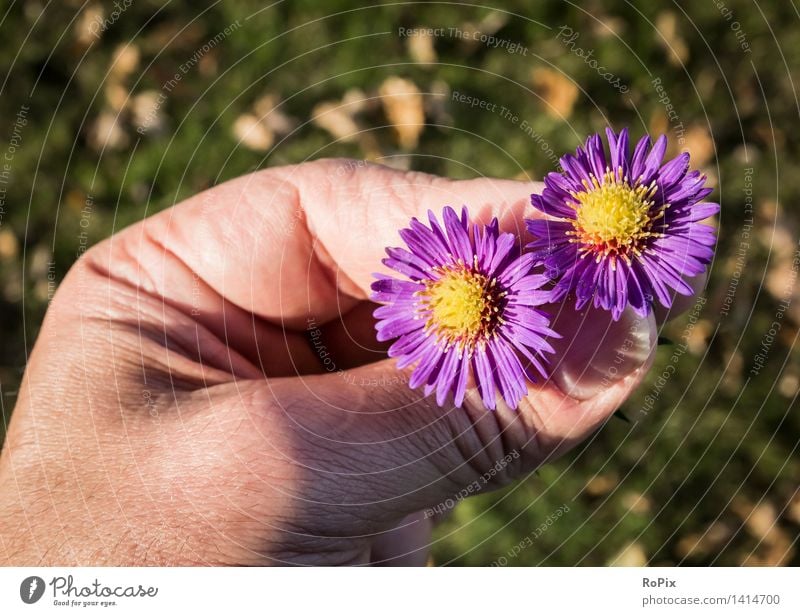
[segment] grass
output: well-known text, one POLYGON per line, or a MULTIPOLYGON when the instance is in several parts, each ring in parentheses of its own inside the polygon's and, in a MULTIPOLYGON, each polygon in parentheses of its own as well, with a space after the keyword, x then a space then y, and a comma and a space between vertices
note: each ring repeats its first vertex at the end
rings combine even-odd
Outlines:
POLYGON ((554 167, 552 155, 573 149, 586 135, 608 124, 679 136, 716 187, 721 206, 719 251, 711 272, 707 298, 691 328, 687 315, 668 325, 662 335, 689 346, 663 390, 657 382, 677 347, 663 345, 647 382, 625 407, 631 422, 613 420, 581 448, 515 486, 463 502, 437 530, 435 562, 476 565, 507 559, 509 564, 596 565, 613 561, 734 565, 745 562, 800 563, 792 545, 800 528, 797 391, 800 374, 796 344, 800 300, 790 258, 797 246, 800 150, 792 136, 800 108, 793 81, 800 74, 798 14, 791 3, 709 2, 669 8, 635 8, 627 2, 556 3, 502 2, 493 9, 442 3, 395 3, 361 8, 349 2, 299 0, 257 12, 263 2, 221 2, 204 9, 184 3, 135 0, 97 38, 86 32, 97 5, 76 2, 11 4, 2 23, 2 152, 11 155, 0 214, 0 377, 4 418, 10 414, 21 374, 53 290, 83 247, 209 186, 259 168, 327 156, 366 158, 454 177, 492 176, 537 179, 554 167), (423 94, 427 124, 414 148, 401 148, 377 97, 381 84, 394 75, 412 81, 423 94), (236 121, 266 95, 274 95, 291 132, 277 131, 273 148, 246 148, 235 135, 236 121), (313 109, 322 101, 337 101, 356 88, 369 100, 355 118, 364 133, 359 139, 339 139, 312 121, 313 109), (137 133, 136 96, 147 94, 163 98, 155 112, 161 128, 137 133), (436 61, 424 62, 431 47, 413 53, 398 28, 443 28, 431 42, 436 61), (780 307, 788 305, 782 325, 757 376, 749 373, 780 307), (490 33, 500 44, 468 40, 449 29, 490 33), (624 95, 589 62, 594 59, 629 89, 624 95), (454 100, 453 91, 485 103, 483 108, 454 100), (540 532, 536 530, 565 505, 570 509, 540 532), (658 398, 646 414, 641 409, 657 389, 658 398), (579 36, 567 43, 564 24, 579 36), (188 63, 175 87, 166 85, 188 63), (668 96, 677 116, 669 117, 668 96))

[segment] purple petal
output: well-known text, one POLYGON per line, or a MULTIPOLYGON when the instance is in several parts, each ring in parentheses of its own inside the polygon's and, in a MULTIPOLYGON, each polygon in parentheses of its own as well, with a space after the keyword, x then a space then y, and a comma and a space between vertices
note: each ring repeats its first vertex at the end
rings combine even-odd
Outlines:
POLYGON ((469 357, 467 353, 464 353, 460 361, 461 361, 458 371, 458 378, 455 385, 454 396, 454 405, 459 409, 462 405, 465 394, 467 381, 470 369, 469 357))
POLYGON ((606 132, 609 141, 610 153, 610 164, 612 171, 617 172, 621 167, 623 172, 623 177, 628 174, 628 158, 629 136, 628 129, 624 127, 617 138, 612 130, 607 127, 606 132))
POLYGON ((693 221, 700 221, 715 215, 719 213, 721 207, 716 203, 699 203, 692 207, 689 215, 688 220, 693 221))
POLYGON ((661 164, 666 150, 667 142, 666 136, 661 135, 653 146, 644 163, 644 167, 641 176, 641 183, 647 185, 653 180, 661 164))
POLYGON ((575 209, 553 195, 547 195, 551 192, 546 189, 543 195, 531 194, 531 203, 533 207, 550 216, 557 218, 575 218, 575 209), (551 196, 551 199, 545 197, 551 196))
POLYGON ((452 386, 457 374, 457 368, 459 364, 459 357, 453 348, 445 354, 445 360, 439 373, 436 384, 437 390, 436 400, 439 407, 443 406, 449 393, 451 392, 452 386))
POLYGON ((685 175, 688 169, 690 159, 689 154, 684 152, 661 167, 658 180, 659 185, 663 187, 667 187, 679 182, 685 175))
POLYGON ((632 182, 636 182, 642 175, 644 170, 644 160, 651 143, 649 136, 643 136, 635 147, 630 166, 630 175, 629 177, 632 182))
POLYGON ((472 263, 473 251, 468 233, 464 222, 458 218, 455 211, 451 207, 446 207, 443 212, 443 218, 445 227, 454 255, 459 258, 464 262, 468 264, 472 263))
POLYGON ((474 354, 472 359, 474 372, 484 405, 489 409, 494 410, 496 407, 496 398, 494 380, 490 364, 485 349, 478 349, 474 354))

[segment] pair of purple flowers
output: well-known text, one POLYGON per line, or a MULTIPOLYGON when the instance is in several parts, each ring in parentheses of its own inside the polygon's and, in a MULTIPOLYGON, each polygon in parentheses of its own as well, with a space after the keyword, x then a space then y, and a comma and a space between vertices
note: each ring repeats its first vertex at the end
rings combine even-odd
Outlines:
POLYGON ((589 304, 610 311, 616 321, 628 306, 639 316, 647 316, 656 299, 665 307, 671 307, 673 292, 688 296, 694 292, 684 279, 701 274, 712 258, 716 237, 713 228, 699 222, 719 212, 718 204, 702 202, 712 191, 699 171, 689 171, 689 156, 686 152, 662 165, 667 143, 664 135, 654 143, 645 135, 630 153, 627 128, 617 134, 607 128, 608 153, 599 135, 593 135, 572 155, 561 157, 562 173, 548 173, 543 194, 531 196, 532 205, 548 218, 525 221, 535 239, 520 256, 515 235, 499 232, 497 219, 486 226, 471 223, 464 207, 460 216, 450 207, 443 209, 443 224, 430 212, 428 226, 415 218, 399 233, 408 248, 388 248, 384 264, 404 276, 404 280, 379 274, 373 285, 373 299, 385 304, 376 310, 378 340, 395 340, 388 355, 398 358, 398 368, 416 364, 408 384, 413 388, 425 385, 425 396, 435 392, 440 407, 452 392, 455 406, 461 406, 471 375, 487 408, 495 409, 497 389, 507 405, 515 409, 527 391, 527 379, 547 378, 545 354, 554 352, 547 339, 559 337, 542 305, 575 295, 577 310, 589 304))

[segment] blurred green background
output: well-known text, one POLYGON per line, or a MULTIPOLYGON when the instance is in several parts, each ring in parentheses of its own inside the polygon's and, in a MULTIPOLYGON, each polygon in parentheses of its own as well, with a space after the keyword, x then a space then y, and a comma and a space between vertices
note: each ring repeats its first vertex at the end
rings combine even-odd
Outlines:
POLYGON ((648 381, 622 411, 630 421, 613 420, 583 446, 518 485, 461 503, 436 531, 434 564, 584 565, 619 564, 800 564, 796 544, 800 522, 797 391, 800 380, 797 346, 800 307, 795 256, 798 249, 798 98, 794 83, 800 83, 800 17, 791 3, 737 0, 636 7, 624 1, 544 2, 509 1, 478 7, 448 3, 360 3, 302 0, 268 5, 248 0, 207 3, 119 0, 115 2, 14 2, 2 9, 0 124, 0 378, 4 421, 11 413, 24 364, 53 291, 80 251, 117 230, 213 184, 263 167, 329 156, 345 156, 457 177, 538 178, 555 167, 554 158, 606 125, 672 135, 673 152, 688 148, 695 166, 707 173, 722 207, 719 244, 704 305, 665 327, 657 360, 648 381), (783 314, 759 375, 749 374, 777 313, 783 314), (657 382, 676 352, 685 347, 665 387, 657 382), (407 37, 409 28, 437 29, 407 37))

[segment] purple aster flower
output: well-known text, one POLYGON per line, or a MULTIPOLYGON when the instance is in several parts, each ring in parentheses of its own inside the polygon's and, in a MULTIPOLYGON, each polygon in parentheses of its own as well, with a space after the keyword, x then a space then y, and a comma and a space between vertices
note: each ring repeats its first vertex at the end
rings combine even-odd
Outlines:
POLYGON ((712 258, 716 237, 714 228, 699 222, 719 211, 719 204, 702 202, 713 190, 704 186, 706 177, 698 171, 688 171, 689 153, 683 153, 662 165, 667 142, 663 134, 651 148, 650 137, 644 136, 630 154, 628 132, 625 128, 618 135, 606 128, 609 151, 607 156, 601 137, 595 133, 574 155, 566 155, 560 160, 564 173, 549 173, 545 179, 546 187, 541 195, 531 195, 532 205, 549 216, 548 220, 527 220, 527 228, 537 239, 529 245, 556 281, 553 294, 559 299, 572 290, 577 297, 576 307, 580 309, 592 300, 594 306, 611 311, 616 321, 628 304, 641 316, 649 314, 655 297, 665 307, 672 306, 671 290, 683 295, 692 295, 694 291, 684 280, 702 273, 712 258))
POLYGON ((550 292, 540 288, 549 281, 543 274, 531 274, 536 259, 533 254, 514 256, 515 236, 499 232, 496 218, 487 226, 470 224, 465 207, 460 217, 448 206, 443 212, 443 228, 433 213, 429 212, 430 227, 413 217, 409 227, 399 232, 408 248, 386 248, 388 256, 382 263, 403 275, 405 280, 376 273, 372 299, 387 304, 375 310, 377 336, 380 341, 397 339, 389 349, 389 356, 398 358, 399 369, 416 363, 409 384, 412 389, 425 384, 425 396, 436 390, 436 401, 441 407, 451 391, 457 408, 462 405, 470 371, 474 376, 486 408, 495 409, 496 387, 509 407, 516 408, 527 391, 526 378, 534 379, 530 366, 546 379, 544 352, 554 352, 546 340, 548 336, 559 337, 551 329, 548 315, 536 307, 550 300, 550 292))

